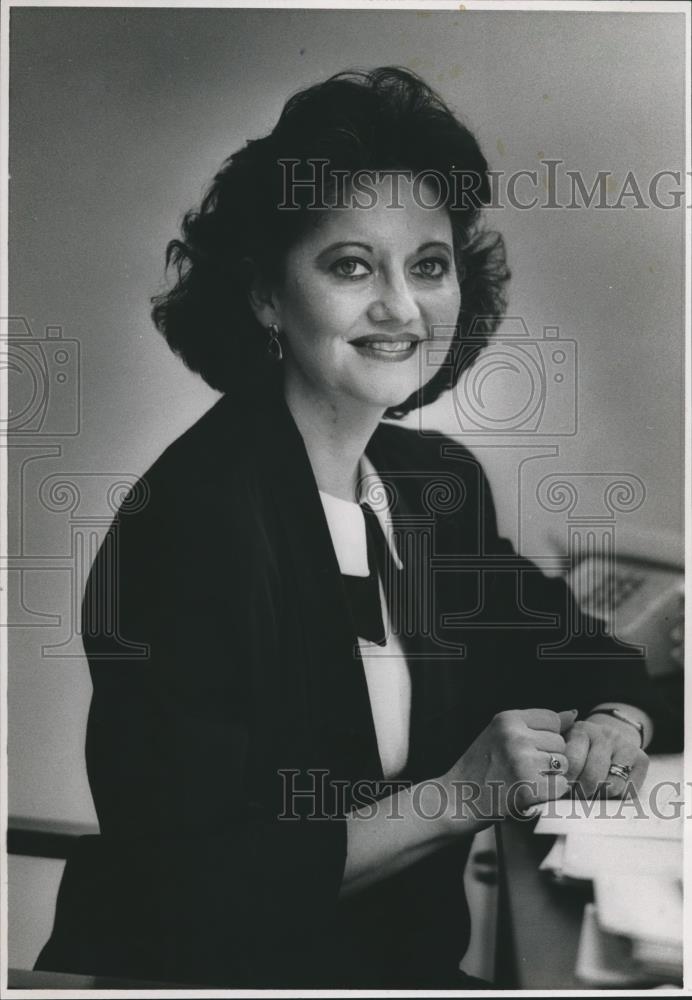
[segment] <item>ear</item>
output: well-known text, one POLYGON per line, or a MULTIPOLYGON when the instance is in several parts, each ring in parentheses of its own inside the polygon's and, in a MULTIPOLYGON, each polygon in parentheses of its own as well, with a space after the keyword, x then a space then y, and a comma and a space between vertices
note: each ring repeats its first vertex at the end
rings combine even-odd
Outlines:
POLYGON ((277 307, 276 307, 274 291, 269 283, 259 271, 254 261, 247 258, 245 262, 250 274, 248 285, 248 297, 251 308, 259 324, 265 328, 274 323, 280 326, 277 307))

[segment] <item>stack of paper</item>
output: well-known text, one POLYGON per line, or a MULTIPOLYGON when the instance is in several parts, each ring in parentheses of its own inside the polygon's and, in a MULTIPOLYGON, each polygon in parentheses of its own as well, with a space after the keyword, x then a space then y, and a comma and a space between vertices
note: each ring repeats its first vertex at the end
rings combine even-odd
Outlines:
POLYGON ((681 757, 654 757, 647 779, 636 799, 591 801, 562 800, 538 806, 535 833, 556 835, 556 842, 540 866, 559 882, 586 880, 593 882, 595 902, 586 907, 575 974, 592 985, 607 985, 679 981, 682 974, 682 842, 684 807, 681 757))

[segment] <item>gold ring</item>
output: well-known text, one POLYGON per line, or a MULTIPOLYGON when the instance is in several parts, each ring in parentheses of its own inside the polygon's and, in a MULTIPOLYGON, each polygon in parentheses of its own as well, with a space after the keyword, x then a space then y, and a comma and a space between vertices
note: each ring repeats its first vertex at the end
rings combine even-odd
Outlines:
POLYGON ((625 764, 620 764, 613 762, 609 768, 609 773, 619 778, 624 781, 627 781, 632 771, 632 766, 625 764))

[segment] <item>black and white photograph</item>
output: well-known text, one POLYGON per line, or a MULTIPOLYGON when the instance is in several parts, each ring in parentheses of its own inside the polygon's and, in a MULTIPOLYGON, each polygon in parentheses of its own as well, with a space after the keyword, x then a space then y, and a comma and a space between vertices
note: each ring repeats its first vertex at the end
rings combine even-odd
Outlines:
POLYGON ((2 656, 0 987, 3 997, 167 996, 488 994, 689 995, 689 793, 685 775, 685 559, 692 497, 690 473, 690 5, 685 2, 369 2, 63 3, 5 0, 0 5, 2 200, 0 204, 0 637, 2 656))

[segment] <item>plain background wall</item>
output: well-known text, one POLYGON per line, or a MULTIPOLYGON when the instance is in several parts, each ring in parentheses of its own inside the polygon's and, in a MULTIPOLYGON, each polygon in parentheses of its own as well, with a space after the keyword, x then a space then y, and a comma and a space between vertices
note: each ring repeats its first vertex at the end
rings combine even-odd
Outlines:
MULTIPOLYGON (((645 184, 657 170, 684 170, 684 15, 625 13, 167 10, 17 9, 11 10, 11 257, 11 314, 26 317, 37 339, 53 324, 81 346, 79 434, 63 438, 25 437, 12 452, 12 550, 43 561, 43 569, 25 573, 18 622, 41 613, 60 617, 10 632, 10 813, 90 822, 94 818, 82 756, 90 686, 83 657, 42 656, 42 646, 62 642, 70 636, 69 525, 66 514, 48 510, 38 496, 39 484, 53 474, 138 474, 217 398, 173 357, 149 321, 149 296, 162 287, 164 247, 223 159, 247 140, 271 129, 288 94, 345 67, 399 64, 415 70, 442 93, 477 134, 494 170, 535 169, 542 157, 563 159, 567 168, 582 170, 589 185, 599 169, 611 171, 615 191, 631 169, 645 184)), ((509 313, 523 317, 534 336, 549 324, 579 343, 578 430, 528 465, 542 474, 563 470, 632 472, 643 480, 647 501, 626 520, 634 535, 681 533, 683 364, 683 211, 632 210, 619 211, 495 211, 488 221, 506 235, 513 275, 509 313)), ((555 526, 529 503, 536 477, 518 481, 519 464, 532 450, 496 447, 479 450, 491 475, 503 529, 529 554, 540 556, 554 547, 555 526)), ((454 414, 448 399, 423 412, 426 426, 456 431, 454 414)), ((109 512, 103 498, 91 505, 96 532, 104 532, 109 512)))

